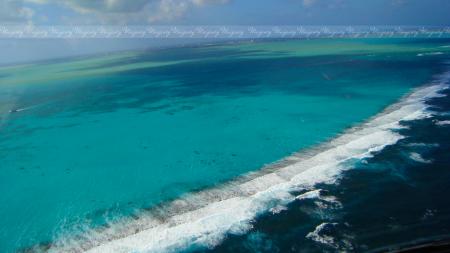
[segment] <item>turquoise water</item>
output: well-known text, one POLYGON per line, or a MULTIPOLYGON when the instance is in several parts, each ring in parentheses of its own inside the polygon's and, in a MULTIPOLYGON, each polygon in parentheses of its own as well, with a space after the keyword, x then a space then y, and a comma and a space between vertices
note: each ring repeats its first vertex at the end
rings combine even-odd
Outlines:
POLYGON ((448 41, 370 40, 311 41, 269 42, 262 43, 174 49, 146 52, 130 52, 92 58, 72 59, 0 69, 0 98, 2 102, 0 161, 1 167, 0 188, 0 251, 9 252, 51 242, 62 234, 72 233, 135 213, 192 191, 214 186, 248 172, 255 171, 296 151, 322 143, 382 110, 416 87, 427 82, 433 74, 439 72, 440 55, 418 57, 418 53, 444 51, 448 41))

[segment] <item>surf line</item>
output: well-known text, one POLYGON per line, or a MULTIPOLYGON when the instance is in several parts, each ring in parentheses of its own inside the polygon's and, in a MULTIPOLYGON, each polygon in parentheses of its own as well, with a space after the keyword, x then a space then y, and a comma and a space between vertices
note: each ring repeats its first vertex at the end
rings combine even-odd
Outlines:
POLYGON ((266 167, 257 172, 251 173, 223 185, 187 195, 176 200, 129 218, 125 218, 112 222, 107 226, 86 231, 76 237, 66 236, 58 239, 46 248, 45 252, 85 252, 89 253, 122 252, 172 252, 193 247, 215 247, 229 234, 243 234, 250 230, 254 219, 276 206, 284 206, 296 200, 295 192, 312 189, 318 183, 335 183, 343 171, 351 168, 351 162, 373 156, 373 152, 381 150, 385 147, 396 143, 404 137, 395 131, 403 127, 401 122, 423 118, 432 115, 425 102, 429 99, 441 96, 440 91, 448 88, 447 82, 450 77, 450 71, 436 77, 431 84, 414 89, 411 93, 360 125, 349 129, 335 139, 311 149, 299 152, 266 167))

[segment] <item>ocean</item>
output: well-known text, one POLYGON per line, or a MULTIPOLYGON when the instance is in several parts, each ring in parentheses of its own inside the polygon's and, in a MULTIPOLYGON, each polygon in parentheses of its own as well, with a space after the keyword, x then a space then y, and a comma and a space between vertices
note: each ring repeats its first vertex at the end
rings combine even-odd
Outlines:
POLYGON ((450 187, 448 147, 450 101, 448 97, 450 39, 316 39, 228 43, 143 51, 133 51, 0 67, 0 170, 0 252, 262 252, 375 251, 448 236, 450 207, 445 200, 450 187))

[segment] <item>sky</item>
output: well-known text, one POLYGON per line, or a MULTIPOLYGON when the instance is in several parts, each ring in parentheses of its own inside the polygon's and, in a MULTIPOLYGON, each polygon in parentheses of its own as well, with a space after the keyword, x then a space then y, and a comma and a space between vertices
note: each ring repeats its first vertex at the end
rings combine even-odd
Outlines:
MULTIPOLYGON (((450 0, 445 0, 0 0, 0 25, 10 25, 23 24, 36 26, 45 25, 61 25, 65 26, 78 25, 427 25, 450 26, 450 0)), ((0 39, 0 46, 0 64, 55 57, 109 51, 175 44, 179 42, 169 41, 142 40, 138 41, 124 40, 117 41, 111 40, 107 41, 91 40, 87 41, 49 40, 34 41, 11 39, 0 39)))
POLYGON ((0 0, 0 20, 1 24, 30 23, 37 25, 81 25, 85 24, 92 25, 104 24, 113 25, 127 24, 132 25, 157 24, 200 25, 244 25, 248 24, 257 25, 284 25, 288 24, 303 25, 450 25, 450 1, 446 0, 0 0))

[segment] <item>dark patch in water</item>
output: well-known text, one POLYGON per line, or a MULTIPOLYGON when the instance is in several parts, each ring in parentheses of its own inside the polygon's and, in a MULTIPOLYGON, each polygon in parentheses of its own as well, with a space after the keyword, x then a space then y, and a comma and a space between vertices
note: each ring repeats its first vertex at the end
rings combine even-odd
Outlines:
POLYGON ((436 111, 442 113, 429 118, 401 123, 407 127, 398 131, 407 138, 376 153, 373 157, 359 162, 354 169, 345 172, 338 185, 320 185, 316 188, 327 190, 328 194, 336 197, 342 204, 342 208, 326 208, 317 204, 318 199, 308 199, 294 202, 285 210, 277 214, 267 214, 260 217, 253 223, 253 229, 245 235, 228 235, 225 241, 214 249, 192 249, 188 251, 205 252, 363 252, 369 251, 384 252, 388 249, 400 248, 437 238, 443 239, 450 238, 450 202, 446 200, 450 194, 450 127, 436 125, 437 121, 450 120, 450 90, 444 90, 445 97, 431 99, 428 103, 436 111), (309 234, 317 229, 320 224, 325 224, 319 234, 325 240, 321 242, 313 240, 309 234), (433 161, 428 163, 412 158, 411 153, 419 154, 423 159, 433 161), (323 243, 330 239, 332 243, 323 243))

